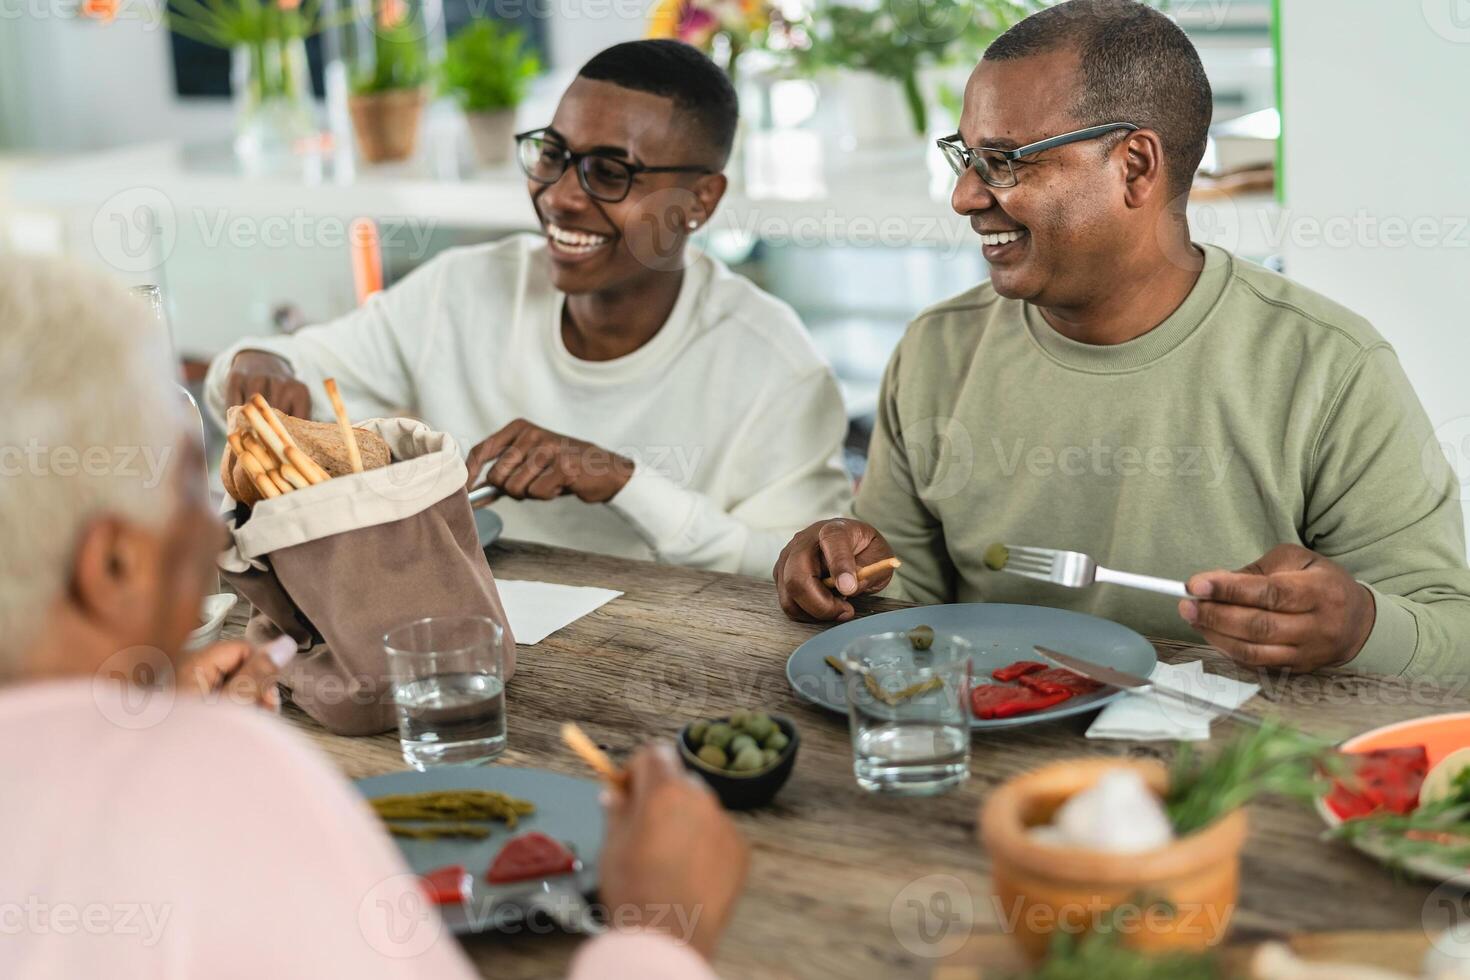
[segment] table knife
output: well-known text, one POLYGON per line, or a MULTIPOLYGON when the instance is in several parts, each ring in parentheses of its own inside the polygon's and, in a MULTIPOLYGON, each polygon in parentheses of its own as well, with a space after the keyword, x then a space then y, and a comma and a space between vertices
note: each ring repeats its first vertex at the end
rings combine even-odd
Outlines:
POLYGON ((1111 687, 1141 693, 1152 692, 1161 697, 1237 721, 1258 727, 1263 724, 1262 719, 1162 685, 1156 685, 1149 679, 1113 668, 1098 664, 1038 645, 1033 647, 1036 653, 1053 663, 1111 687))

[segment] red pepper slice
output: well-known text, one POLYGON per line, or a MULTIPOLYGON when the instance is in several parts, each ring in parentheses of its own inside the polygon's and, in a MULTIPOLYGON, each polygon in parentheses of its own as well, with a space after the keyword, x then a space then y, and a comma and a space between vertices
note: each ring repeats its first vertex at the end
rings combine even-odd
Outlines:
POLYGON ((1019 678, 1019 682, 1024 686, 1045 694, 1066 693, 1070 695, 1079 695, 1091 693, 1101 688, 1103 684, 1064 668, 1054 667, 1019 678))
POLYGON ((420 881, 426 895, 434 904, 456 904, 465 902, 470 898, 471 877, 463 865, 448 865, 431 871, 421 876, 420 881))
POLYGON ((1341 820, 1349 820, 1384 811, 1405 815, 1417 808, 1419 792, 1428 770, 1427 749, 1421 745, 1347 754, 1351 761, 1351 771, 1336 781, 1325 799, 1326 804, 1341 820))
POLYGON ((499 884, 543 878, 572 871, 575 866, 575 855, 560 842, 540 832, 529 832, 508 841, 493 860, 485 877, 490 883, 499 884))
POLYGON ((1046 664, 1039 662, 1022 660, 994 670, 991 675, 994 680, 1001 682, 1012 682, 1025 675, 1046 670, 1046 664))
POLYGON ((1044 709, 1065 701, 1072 695, 1068 692, 1052 693, 1042 693, 1023 687, 1003 685, 977 685, 971 690, 972 709, 976 717, 985 720, 1007 718, 1044 709))

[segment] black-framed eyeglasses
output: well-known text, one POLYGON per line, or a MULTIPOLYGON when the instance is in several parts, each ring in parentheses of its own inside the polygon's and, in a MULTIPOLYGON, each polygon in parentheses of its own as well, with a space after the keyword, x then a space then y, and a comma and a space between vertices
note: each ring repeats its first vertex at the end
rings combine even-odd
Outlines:
POLYGON ((629 162, 605 153, 579 153, 571 151, 543 128, 515 135, 519 165, 529 179, 547 185, 557 182, 571 165, 576 165, 579 184, 588 195, 603 202, 616 203, 626 198, 637 175, 643 173, 670 173, 681 172, 710 174, 717 172, 708 166, 646 166, 629 162))
POLYGON ((1026 156, 1072 143, 1093 139, 1118 130, 1137 131, 1140 127, 1131 123, 1117 122, 1090 127, 1051 137, 1011 150, 983 147, 967 147, 957 133, 939 140, 937 144, 957 176, 961 176, 972 166, 987 185, 995 187, 1011 187, 1016 185, 1017 179, 1012 162, 1026 156))

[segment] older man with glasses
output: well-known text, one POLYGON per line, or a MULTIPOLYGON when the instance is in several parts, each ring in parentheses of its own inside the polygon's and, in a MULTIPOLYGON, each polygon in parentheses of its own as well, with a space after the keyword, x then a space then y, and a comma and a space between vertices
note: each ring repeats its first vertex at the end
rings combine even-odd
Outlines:
POLYGON ((290 337, 247 340, 216 358, 205 389, 215 413, 259 391, 284 412, 330 418, 330 407, 310 400, 324 377, 335 376, 354 417, 409 411, 455 436, 469 452, 470 475, 506 497, 495 505, 511 538, 749 574, 765 574, 789 536, 811 520, 840 513, 850 504, 850 484, 840 458, 847 420, 836 383, 793 311, 708 255, 686 254, 688 240, 711 219, 727 187, 723 173, 739 118, 735 92, 722 71, 694 48, 671 41, 639 41, 614 46, 591 59, 566 91, 549 126, 517 136, 518 156, 542 230, 488 245, 453 250, 428 263, 351 315, 290 337))
POLYGON ((919 315, 909 328, 886 371, 869 466, 852 518, 818 522, 792 539, 774 568, 783 607, 791 617, 839 621, 853 617, 852 596, 885 588, 919 602, 985 601, 1038 603, 1092 612, 1158 636, 1210 643, 1245 664, 1306 670, 1341 664, 1389 674, 1451 675, 1470 666, 1470 581, 1457 483, 1392 349, 1364 319, 1280 276, 1190 239, 1184 206, 1205 145, 1212 104, 1209 84, 1189 38, 1165 16, 1133 0, 1071 0, 1032 15, 995 41, 968 80, 959 133, 939 143, 957 176, 952 205, 979 234, 990 280, 919 315), (996 542, 1084 551, 1105 566, 1187 581, 1188 597, 1177 599, 1107 584, 1075 591, 988 568, 983 555, 996 542), (903 568, 860 583, 857 568, 897 553, 903 568))

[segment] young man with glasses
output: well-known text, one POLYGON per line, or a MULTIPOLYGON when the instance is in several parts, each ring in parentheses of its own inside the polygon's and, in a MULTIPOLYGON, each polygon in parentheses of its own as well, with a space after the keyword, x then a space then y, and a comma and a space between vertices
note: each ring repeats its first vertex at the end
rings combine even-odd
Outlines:
POLYGON ((336 376, 354 418, 409 410, 468 446, 471 480, 496 487, 505 498, 495 505, 509 537, 620 555, 764 575, 791 534, 807 522, 845 510, 851 493, 840 455, 847 422, 835 380, 791 309, 707 255, 685 255, 688 238, 710 220, 727 187, 723 173, 739 115, 735 92, 721 70, 695 49, 672 41, 639 41, 615 46, 592 58, 566 92, 548 126, 517 136, 517 151, 542 233, 447 252, 348 316, 284 339, 249 340, 223 353, 212 366, 205 391, 216 412, 259 391, 285 412, 330 418, 328 405, 311 400, 323 377, 336 376))
POLYGON ((919 602, 985 601, 1038 603, 1092 612, 1157 636, 1208 642, 1245 664, 1306 670, 1335 665, 1391 674, 1463 675, 1470 664, 1470 584, 1457 483, 1393 351, 1365 320, 1308 290, 1219 249, 1192 244, 1184 208, 1211 117, 1211 90, 1192 43, 1165 15, 1131 0, 1072 0, 1032 15, 995 41, 969 79, 958 134, 940 143, 957 174, 952 206, 979 234, 990 280, 919 315, 906 333, 886 372, 867 474, 852 518, 816 523, 790 542, 775 569, 782 606, 794 618, 847 620, 854 615, 851 596, 888 587, 892 572, 860 584, 856 568, 896 553, 902 560, 893 591, 919 602), (1074 590, 994 570, 983 560, 992 542, 1083 551, 1108 567, 1186 581, 1189 597, 1180 599, 1106 585, 1074 590), (836 594, 820 585, 827 574, 836 576, 836 594))

